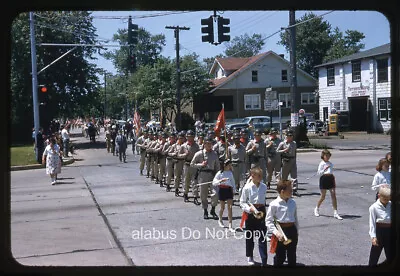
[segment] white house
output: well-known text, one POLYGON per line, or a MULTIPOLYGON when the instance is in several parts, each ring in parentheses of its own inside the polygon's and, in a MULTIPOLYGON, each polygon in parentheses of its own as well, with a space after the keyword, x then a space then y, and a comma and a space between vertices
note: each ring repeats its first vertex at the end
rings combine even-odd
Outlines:
POLYGON ((331 113, 336 111, 340 114, 348 115, 348 126, 349 130, 373 132, 382 132, 391 129, 391 54, 390 43, 354 54, 316 66, 319 70, 319 109, 320 119, 325 121, 331 113))

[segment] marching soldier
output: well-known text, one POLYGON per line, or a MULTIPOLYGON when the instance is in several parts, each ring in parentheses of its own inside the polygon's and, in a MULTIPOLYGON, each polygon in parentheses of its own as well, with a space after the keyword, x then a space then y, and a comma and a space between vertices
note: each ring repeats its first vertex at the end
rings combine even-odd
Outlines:
MULTIPOLYGON (((204 149, 200 151, 196 152, 191 162, 191 166, 195 168, 199 169, 198 179, 200 187, 200 195, 202 207, 204 210, 204 219, 208 219, 208 200, 207 200, 209 188, 212 184, 211 184, 215 175, 220 168, 218 157, 216 153, 212 149, 213 140, 211 137, 207 137, 204 142, 204 149), (207 184, 200 185, 203 183, 209 183, 207 184)), ((214 189, 211 195, 211 203, 212 207, 210 213, 214 219, 218 219, 215 209, 218 203, 217 194, 214 189)))
MULTIPOLYGON (((241 128, 239 134, 240 132, 240 141, 242 145, 246 148, 250 140, 249 138, 248 131, 246 128, 241 128)), ((244 167, 244 171, 243 173, 245 174, 250 171, 250 166, 249 157, 246 153, 245 165, 244 167)))
POLYGON ((246 152, 245 148, 240 142, 240 135, 237 133, 233 135, 233 140, 234 144, 229 147, 228 150, 228 159, 231 160, 232 164, 232 171, 236 186, 235 188, 237 193, 239 193, 239 189, 241 188, 240 182, 243 180, 245 163, 246 157, 246 152))
POLYGON ((154 136, 152 132, 150 131, 149 130, 149 134, 147 142, 145 145, 146 153, 146 164, 147 178, 151 177, 150 176, 151 166, 151 162, 152 156, 150 152, 150 147, 152 144, 154 140, 154 136))
POLYGON ((106 131, 105 132, 105 136, 106 144, 107 152, 110 153, 111 151, 111 127, 108 127, 106 131))
POLYGON ((272 179, 273 174, 275 179, 278 183, 280 177, 281 165, 281 157, 279 152, 278 154, 276 150, 280 143, 281 143, 281 139, 277 137, 278 132, 275 128, 271 128, 269 133, 269 137, 266 140, 266 146, 268 158, 267 169, 267 186, 269 190, 270 188, 270 183, 272 179))
POLYGON ((184 144, 185 134, 181 131, 178 135, 178 140, 174 145, 169 154, 174 160, 174 182, 175 196, 179 196, 179 187, 183 172, 184 160, 186 154, 185 149, 183 145, 184 144))
POLYGON ((177 133, 174 132, 170 133, 169 140, 166 144, 164 152, 166 153, 166 168, 167 172, 166 181, 166 191, 169 192, 172 179, 174 172, 174 161, 172 156, 171 155, 172 152, 177 139, 176 134, 177 133))
POLYGON ((299 196, 298 190, 297 173, 296 153, 297 147, 296 143, 293 139, 293 134, 294 136, 293 130, 288 130, 286 133, 286 139, 279 144, 276 151, 281 154, 282 164, 282 173, 281 180, 288 180, 289 173, 293 181, 293 195, 299 196))
POLYGON ((155 163, 156 165, 155 154, 154 149, 157 143, 157 133, 153 132, 151 132, 150 136, 151 140, 148 145, 147 149, 148 159, 149 168, 148 173, 148 178, 150 174, 151 180, 155 180, 155 163))
POLYGON ((249 157, 249 161, 250 165, 251 168, 259 166, 263 172, 263 181, 265 184, 266 180, 266 146, 264 141, 261 136, 262 134, 261 130, 257 129, 254 133, 254 139, 249 142, 246 147, 246 152, 249 157))
POLYGON ((197 170, 197 169, 190 166, 190 164, 196 152, 200 150, 198 145, 194 140, 194 133, 192 130, 188 130, 186 134, 186 137, 187 141, 184 145, 186 153, 184 167, 185 173, 185 177, 184 182, 185 180, 184 193, 184 202, 189 202, 188 197, 189 187, 192 186, 192 192, 194 197, 194 201, 197 206, 198 202, 197 200, 198 196, 198 187, 195 185, 194 180, 197 170))
POLYGON ((215 144, 214 144, 212 149, 217 153, 220 164, 220 168, 223 169, 224 165, 224 161, 226 157, 227 144, 225 140, 225 136, 223 132, 221 132, 219 139, 219 141, 215 144))
POLYGON ((156 183, 160 183, 160 187, 163 187, 163 181, 165 177, 166 165, 166 155, 165 150, 168 145, 167 146, 166 138, 169 136, 165 133, 161 133, 160 138, 160 140, 155 150, 157 152, 158 158, 156 183))
POLYGON ((146 154, 145 145, 148 140, 148 133, 146 128, 137 140, 136 144, 140 151, 140 175, 143 175, 143 171, 145 163, 146 158, 146 154))
POLYGON ((204 147, 204 134, 201 132, 200 131, 197 135, 197 139, 196 143, 199 145, 199 150, 202 150, 204 147))

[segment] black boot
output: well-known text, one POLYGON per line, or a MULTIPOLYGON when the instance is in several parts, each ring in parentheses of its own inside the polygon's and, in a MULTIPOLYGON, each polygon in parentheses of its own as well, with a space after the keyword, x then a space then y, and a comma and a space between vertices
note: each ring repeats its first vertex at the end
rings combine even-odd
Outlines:
POLYGON ((267 185, 267 189, 271 189, 270 184, 270 182, 268 182, 267 185))
POLYGON ((212 216, 214 220, 218 220, 219 218, 215 212, 215 207, 214 205, 211 209, 210 213, 212 216))
POLYGON ((169 192, 171 189, 169 184, 166 184, 166 192, 169 192))
POLYGON ((184 198, 184 202, 189 202, 189 199, 187 194, 185 192, 183 196, 184 198))
POLYGON ((209 219, 208 214, 208 213, 207 209, 204 209, 204 219, 209 219))
POLYGON ((143 175, 143 170, 140 170, 140 175, 143 175))
POLYGON ((156 177, 155 184, 159 184, 159 179, 157 178, 156 177))
POLYGON ((148 170, 147 175, 146 177, 149 178, 150 176, 150 172, 148 170))
POLYGON ((178 197, 179 197, 179 189, 175 189, 175 196, 178 197))
POLYGON ((163 181, 162 179, 159 181, 160 187, 163 187, 164 186, 163 181))
POLYGON ((196 205, 200 205, 200 203, 197 198, 196 196, 194 199, 194 204, 196 205))

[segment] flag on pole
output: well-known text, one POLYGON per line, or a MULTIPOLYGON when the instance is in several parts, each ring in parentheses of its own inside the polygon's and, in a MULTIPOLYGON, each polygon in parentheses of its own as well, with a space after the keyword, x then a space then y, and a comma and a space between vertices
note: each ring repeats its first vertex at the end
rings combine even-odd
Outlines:
POLYGON ((225 130, 225 121, 224 108, 224 104, 222 104, 222 109, 219 114, 217 120, 214 130, 215 133, 219 140, 219 138, 221 129, 224 128, 225 130))
POLYGON ((140 135, 139 134, 140 128, 141 128, 140 121, 140 116, 138 112, 136 111, 135 110, 134 117, 134 123, 136 130, 136 136, 140 135))

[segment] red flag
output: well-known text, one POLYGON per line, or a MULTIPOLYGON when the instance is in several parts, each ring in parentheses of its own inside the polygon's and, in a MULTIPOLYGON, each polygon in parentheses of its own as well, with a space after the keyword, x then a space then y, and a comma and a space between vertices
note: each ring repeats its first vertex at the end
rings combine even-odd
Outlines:
POLYGON ((245 222, 248 218, 248 213, 243 211, 240 224, 240 228, 243 228, 243 226, 245 222))
POLYGON ((216 124, 214 128, 214 130, 217 138, 218 137, 219 139, 221 129, 224 128, 225 128, 225 118, 224 111, 224 107, 223 105, 222 109, 219 114, 217 120, 216 124))
POLYGON ((273 254, 277 251, 276 250, 278 242, 278 238, 273 234, 270 241, 270 253, 273 254))
POLYGON ((140 116, 137 111, 135 111, 134 116, 134 124, 136 129, 136 133, 137 137, 139 135, 139 131, 141 127, 140 122, 140 116))

